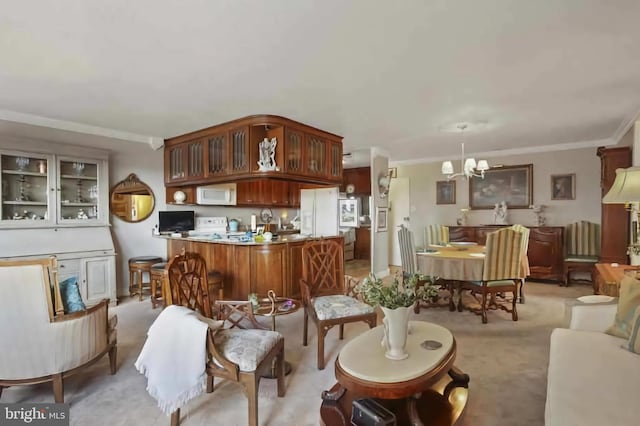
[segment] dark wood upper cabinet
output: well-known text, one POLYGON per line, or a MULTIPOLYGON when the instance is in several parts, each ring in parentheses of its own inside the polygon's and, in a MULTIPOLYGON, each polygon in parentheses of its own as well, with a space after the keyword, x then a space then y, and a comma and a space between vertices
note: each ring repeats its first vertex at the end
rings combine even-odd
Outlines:
MULTIPOLYGON (((228 182, 237 182, 259 178, 278 179, 318 184, 342 184, 342 137, 283 117, 268 115, 258 115, 247 117, 171 138, 165 140, 165 186, 201 185, 228 182), (272 171, 258 171, 259 145, 265 138, 269 140, 276 139, 275 158, 277 169, 272 171)), ((284 203, 283 189, 278 187, 272 195, 284 203)), ((291 200, 287 194, 287 204, 291 200)))
POLYGON ((343 183, 340 189, 342 192, 346 192, 346 187, 350 184, 354 185, 354 194, 371 195, 371 171, 370 167, 359 167, 357 168, 344 169, 342 172, 343 176, 343 183))
MULTIPOLYGON (((628 260, 626 252, 629 238, 629 213, 625 210, 625 206, 621 204, 601 204, 601 249, 600 262, 605 263, 612 263, 627 264, 628 260)), ((631 151, 630 147, 615 147, 611 148, 599 147, 597 153, 601 160, 601 195, 605 196, 615 181, 615 170, 619 168, 627 168, 631 166, 631 151)))
POLYGON ((168 184, 174 183, 181 184, 191 181, 204 179, 205 175, 205 157, 206 143, 204 138, 180 143, 165 149, 165 183, 168 184))

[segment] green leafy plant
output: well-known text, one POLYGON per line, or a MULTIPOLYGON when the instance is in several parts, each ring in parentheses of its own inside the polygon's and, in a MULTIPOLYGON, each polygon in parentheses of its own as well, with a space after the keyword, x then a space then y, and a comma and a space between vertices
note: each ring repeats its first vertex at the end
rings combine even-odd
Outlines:
POLYGON ((438 286, 434 284, 437 278, 421 274, 414 274, 403 278, 401 273, 397 273, 392 284, 384 284, 382 280, 377 278, 372 274, 365 278, 361 283, 356 286, 355 291, 361 294, 366 302, 372 305, 378 305, 390 309, 394 309, 400 307, 409 307, 413 305, 416 300, 427 301, 435 299, 439 295, 438 286))

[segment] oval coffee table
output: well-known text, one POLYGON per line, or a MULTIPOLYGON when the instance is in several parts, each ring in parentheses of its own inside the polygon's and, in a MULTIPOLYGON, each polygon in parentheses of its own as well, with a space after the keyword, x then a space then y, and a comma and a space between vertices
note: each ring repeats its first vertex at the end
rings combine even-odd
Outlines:
POLYGON ((453 366, 456 354, 456 342, 449 330, 436 324, 420 321, 411 321, 406 349, 409 354, 407 359, 398 361, 385 358, 381 343, 384 331, 382 325, 367 331, 347 343, 341 351, 335 363, 335 373, 338 383, 322 395, 323 401, 320 412, 322 422, 326 425, 350 424, 353 400, 361 398, 374 398, 382 405, 395 414, 398 424, 422 425, 427 424, 455 424, 466 406, 469 377, 453 366), (425 341, 438 341, 442 346, 436 349, 428 349, 422 346, 425 341))

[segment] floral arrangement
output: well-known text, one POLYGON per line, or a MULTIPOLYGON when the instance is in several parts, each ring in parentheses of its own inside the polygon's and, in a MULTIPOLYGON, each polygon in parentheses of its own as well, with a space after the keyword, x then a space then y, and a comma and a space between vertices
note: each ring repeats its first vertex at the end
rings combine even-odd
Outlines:
POLYGON ((437 278, 421 274, 414 274, 403 278, 401 273, 397 273, 391 285, 385 285, 381 279, 377 279, 374 274, 371 274, 355 287, 355 291, 363 295, 364 301, 372 305, 378 305, 390 309, 395 309, 399 307, 409 307, 413 305, 416 300, 427 301, 435 299, 439 295, 438 286, 434 284, 437 278))
POLYGON ((632 255, 632 254, 636 256, 639 255, 640 255, 640 244, 630 244, 628 247, 627 254, 632 255))

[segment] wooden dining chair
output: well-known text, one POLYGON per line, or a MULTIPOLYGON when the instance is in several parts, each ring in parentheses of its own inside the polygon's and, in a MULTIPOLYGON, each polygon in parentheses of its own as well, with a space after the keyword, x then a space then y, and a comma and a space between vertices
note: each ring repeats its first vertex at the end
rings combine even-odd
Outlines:
POLYGON ((354 322, 365 321, 371 329, 376 326, 377 316, 373 307, 351 296, 347 295, 349 290, 344 273, 343 246, 337 240, 331 240, 320 239, 308 242, 302 248, 302 276, 300 283, 302 301, 304 308, 303 345, 308 346, 308 321, 310 317, 316 325, 318 342, 317 351, 317 367, 321 370, 325 368, 324 347, 324 340, 329 330, 336 325, 340 325, 339 339, 344 338, 344 324, 354 322))
MULTIPOLYGON (((482 316, 482 323, 487 323, 488 296, 503 293, 512 292, 511 309, 506 304, 498 303, 495 297, 491 297, 491 308, 495 309, 499 308, 511 313, 513 322, 518 320, 516 305, 518 285, 523 277, 522 258, 522 242, 523 234, 510 228, 504 228, 497 231, 487 234, 486 251, 483 266, 483 281, 470 281, 461 283, 462 289, 471 290, 474 295, 481 294, 480 309, 470 309, 475 313, 482 316)), ((462 308, 462 292, 459 292, 458 306, 462 308)))
POLYGON ((523 290, 526 278, 530 275, 530 267, 528 259, 528 247, 530 230, 522 225, 518 224, 514 224, 511 228, 518 232, 522 232, 522 259, 523 277, 520 281, 519 296, 519 301, 522 305, 525 302, 523 290))
MULTIPOLYGON (((275 361, 277 374, 277 393, 280 398, 285 395, 284 376, 284 338, 278 332, 265 330, 246 330, 235 327, 213 331, 209 329, 207 334, 206 353, 207 393, 213 392, 215 376, 240 383, 248 400, 248 425, 258 426, 258 390, 261 376, 270 371, 275 361)), ((250 311, 250 302, 216 301, 212 305, 210 298, 216 297, 208 290, 207 267, 204 259, 200 254, 187 252, 171 259, 167 268, 170 297, 167 297, 167 303, 184 306, 197 311, 207 318, 227 320, 227 314, 231 312, 239 313, 243 304, 250 311), (215 316, 211 306, 218 307, 215 316)), ((171 415, 171 425, 178 426, 180 421, 180 408, 171 415)))

